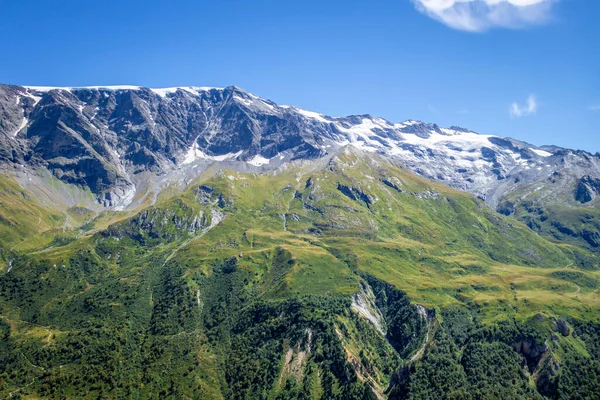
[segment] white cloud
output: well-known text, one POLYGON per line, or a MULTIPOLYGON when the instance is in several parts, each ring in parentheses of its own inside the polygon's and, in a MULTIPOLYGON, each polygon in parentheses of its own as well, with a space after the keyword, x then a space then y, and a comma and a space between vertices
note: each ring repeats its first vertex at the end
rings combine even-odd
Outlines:
POLYGON ((509 110, 511 118, 517 118, 531 115, 536 113, 537 109, 537 104, 536 99, 534 95, 530 95, 527 100, 525 105, 520 105, 516 102, 512 103, 509 110))
POLYGON ((495 27, 518 28, 533 24, 538 24, 548 20, 552 6, 559 0, 411 0, 419 11, 439 21, 452 28, 466 31, 479 32, 495 27))
POLYGON ((591 105, 589 108, 589 110, 598 112, 599 110, 600 112, 600 104, 594 104, 596 105, 591 105))

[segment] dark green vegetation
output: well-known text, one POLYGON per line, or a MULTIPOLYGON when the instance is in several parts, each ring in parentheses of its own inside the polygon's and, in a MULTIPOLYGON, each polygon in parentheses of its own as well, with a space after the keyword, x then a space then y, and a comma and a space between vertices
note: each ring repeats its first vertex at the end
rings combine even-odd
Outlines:
MULTIPOLYGON (((599 260, 597 254, 571 244, 549 242, 518 221, 498 214, 472 196, 420 179, 377 157, 346 151, 329 160, 289 166, 277 173, 258 175, 225 171, 205 175, 185 191, 127 218, 112 213, 87 224, 84 230, 62 232, 60 214, 40 208, 40 219, 48 224, 45 234, 30 236, 37 248, 11 249, 11 243, 28 238, 26 229, 19 240, 2 237, 4 270, 0 272, 0 395, 4 398, 257 399, 465 399, 593 398, 599 392, 600 350, 598 280, 599 260)), ((31 200, 16 208, 24 224, 37 224, 38 204, 31 200)), ((4 220, 10 220, 10 209, 2 208, 4 220)))

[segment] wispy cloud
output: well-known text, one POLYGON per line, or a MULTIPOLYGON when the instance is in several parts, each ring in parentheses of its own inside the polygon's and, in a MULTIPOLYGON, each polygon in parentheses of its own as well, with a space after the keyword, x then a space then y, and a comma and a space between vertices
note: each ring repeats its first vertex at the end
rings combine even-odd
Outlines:
POLYGON ((458 114, 469 114, 469 112, 470 112, 468 108, 461 108, 463 109, 459 109, 455 112, 458 114))
POLYGON ((512 28, 519 28, 534 24, 543 23, 549 19, 552 6, 559 0, 411 0, 419 11, 455 29, 474 32, 481 32, 495 27, 512 28))
POLYGON ((532 93, 527 99, 525 105, 520 105, 516 102, 512 103, 509 110, 511 118, 518 118, 531 115, 536 113, 537 109, 537 104, 535 96, 532 93))
POLYGON ((593 111, 598 112, 600 111, 600 104, 595 104, 590 106, 589 105, 589 110, 593 111))

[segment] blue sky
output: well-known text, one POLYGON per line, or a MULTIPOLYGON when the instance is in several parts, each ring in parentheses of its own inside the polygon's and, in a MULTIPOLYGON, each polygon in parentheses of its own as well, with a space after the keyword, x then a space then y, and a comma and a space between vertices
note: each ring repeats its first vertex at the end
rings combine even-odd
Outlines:
POLYGON ((369 113, 394 121, 418 119, 446 126, 459 125, 481 132, 509 136, 539 145, 552 144, 600 152, 600 23, 600 0, 332 0, 272 1, 268 0, 146 1, 0 1, 0 82, 25 85, 71 86, 128 84, 152 87, 236 85, 281 104, 290 104, 336 116, 369 113))

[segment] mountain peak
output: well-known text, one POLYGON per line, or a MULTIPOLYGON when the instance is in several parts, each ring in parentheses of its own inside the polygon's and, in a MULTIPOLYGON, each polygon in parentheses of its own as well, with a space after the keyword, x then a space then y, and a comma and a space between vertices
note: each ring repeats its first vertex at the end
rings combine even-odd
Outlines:
POLYGON ((0 85, 0 92, 4 93, 0 106, 7 117, 0 127, 0 163, 45 169, 64 183, 91 190, 102 204, 111 207, 136 207, 132 199, 149 195, 147 173, 165 182, 191 179, 213 163, 224 163, 238 169, 273 170, 290 160, 310 160, 333 154, 342 147, 349 146, 371 154, 380 154, 420 175, 478 195, 495 206, 506 194, 517 190, 524 185, 544 182, 558 170, 566 178, 563 193, 571 191, 570 185, 587 169, 594 180, 600 173, 599 160, 584 152, 575 153, 561 161, 559 148, 549 147, 540 148, 513 139, 479 134, 460 127, 443 128, 434 123, 412 120, 396 123, 368 114, 334 117, 292 106, 281 106, 232 85, 222 88, 187 86, 155 89, 135 86, 46 87, 34 86, 22 87, 0 85))

